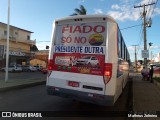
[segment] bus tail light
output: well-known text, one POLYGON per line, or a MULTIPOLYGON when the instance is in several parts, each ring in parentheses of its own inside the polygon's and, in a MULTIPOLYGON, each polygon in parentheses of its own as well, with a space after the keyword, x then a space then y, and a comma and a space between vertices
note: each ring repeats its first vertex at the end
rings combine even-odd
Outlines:
POLYGON ((105 63, 104 72, 104 83, 106 84, 110 81, 112 74, 112 64, 110 63, 105 63))
POLYGON ((53 70, 54 63, 53 60, 48 60, 48 70, 53 70))

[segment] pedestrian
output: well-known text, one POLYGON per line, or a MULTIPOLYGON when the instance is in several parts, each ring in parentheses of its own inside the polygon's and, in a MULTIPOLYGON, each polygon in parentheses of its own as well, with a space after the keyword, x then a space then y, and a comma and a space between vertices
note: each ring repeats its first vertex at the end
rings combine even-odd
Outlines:
POLYGON ((150 82, 153 83, 153 70, 154 72, 153 67, 152 65, 149 73, 150 75, 150 82))
POLYGON ((149 81, 150 77, 150 69, 148 68, 147 67, 146 74, 147 81, 149 81))
POLYGON ((145 70, 146 72, 145 67, 143 67, 142 71, 141 69, 142 80, 145 80, 145 70))

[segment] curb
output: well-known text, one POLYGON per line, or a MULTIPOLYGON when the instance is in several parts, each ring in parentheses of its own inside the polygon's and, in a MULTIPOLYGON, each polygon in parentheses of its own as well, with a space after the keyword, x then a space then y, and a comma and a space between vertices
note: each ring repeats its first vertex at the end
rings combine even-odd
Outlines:
POLYGON ((155 80, 154 79, 154 83, 159 89, 160 87, 160 82, 158 82, 155 80))
POLYGON ((46 83, 46 81, 37 81, 39 82, 26 83, 18 85, 12 86, 1 88, 0 87, 0 92, 6 92, 11 90, 15 90, 23 88, 32 87, 38 85, 42 85, 46 83))

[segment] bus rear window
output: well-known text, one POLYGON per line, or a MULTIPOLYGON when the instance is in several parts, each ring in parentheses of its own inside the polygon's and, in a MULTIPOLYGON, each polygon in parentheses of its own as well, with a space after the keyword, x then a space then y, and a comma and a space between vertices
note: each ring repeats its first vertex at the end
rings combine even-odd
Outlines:
POLYGON ((92 23, 79 23, 69 24, 57 25, 56 32, 56 36, 54 40, 55 45, 73 46, 105 46, 106 42, 105 43, 106 37, 106 23, 104 22, 94 22, 92 23))

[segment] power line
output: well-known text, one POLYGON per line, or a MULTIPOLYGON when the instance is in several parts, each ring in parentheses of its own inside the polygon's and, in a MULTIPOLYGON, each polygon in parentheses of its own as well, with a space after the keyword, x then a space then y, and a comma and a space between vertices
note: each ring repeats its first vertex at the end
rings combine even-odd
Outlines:
MULTIPOLYGON (((151 10, 151 6, 147 6, 147 11, 148 11, 146 15, 146 18, 148 16, 149 18, 149 14, 151 10)), ((150 1, 152 0, 149 0, 148 3, 149 4, 150 3, 153 3, 153 0, 152 1, 152 2, 150 1)))
POLYGON ((139 43, 137 49, 137 54, 139 52, 140 48, 143 38, 143 31, 142 30, 143 26, 141 26, 141 28, 139 36, 140 40, 139 38, 139 43))
MULTIPOLYGON (((138 44, 137 49, 137 55, 140 49, 141 44, 143 39, 143 35, 141 34, 143 34, 142 27, 143 29, 143 24, 141 24, 141 28, 139 33, 139 37, 137 41, 138 44)), ((134 5, 138 2, 139 2, 139 0, 135 0, 134 5)), ((139 13, 141 13, 141 8, 137 9, 139 10, 139 13)), ((141 16, 141 19, 139 19, 140 22, 142 18, 141 16)))
POLYGON ((141 24, 137 25, 131 26, 125 28, 119 29, 122 30, 123 30, 135 27, 143 25, 141 24))
POLYGON ((155 9, 158 2, 158 0, 157 0, 153 9, 150 17, 152 17, 154 10, 155 9))

